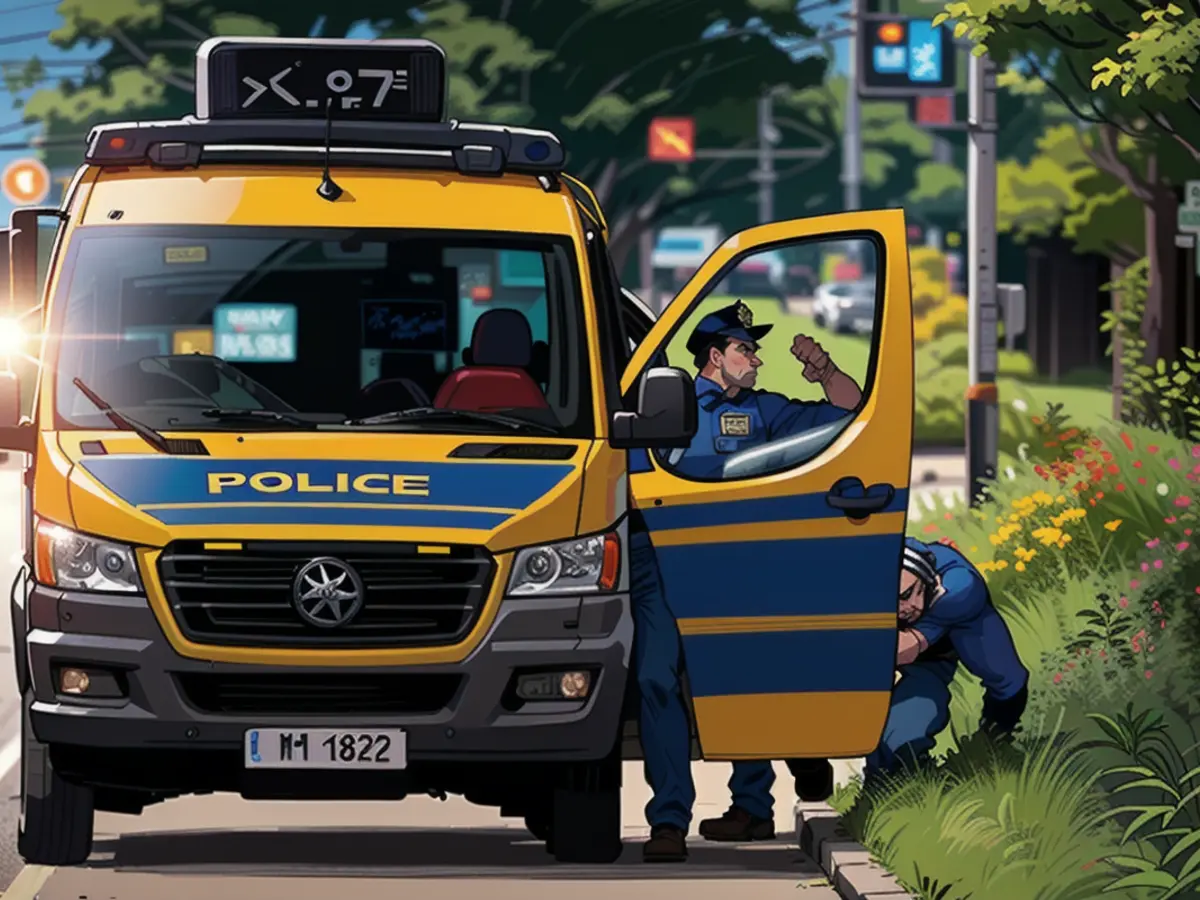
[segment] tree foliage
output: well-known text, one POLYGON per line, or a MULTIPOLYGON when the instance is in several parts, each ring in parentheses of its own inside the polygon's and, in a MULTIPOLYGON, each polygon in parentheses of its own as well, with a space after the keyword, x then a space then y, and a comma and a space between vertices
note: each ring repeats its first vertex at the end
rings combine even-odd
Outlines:
MULTIPOLYGON (((757 98, 774 87, 794 91, 821 83, 826 63, 820 56, 794 61, 773 38, 786 34, 794 39, 813 35, 797 18, 792 4, 773 0, 745 0, 717 5, 699 0, 647 3, 640 0, 471 0, 430 0, 418 6, 414 22, 394 25, 388 33, 427 37, 445 47, 451 64, 450 93, 452 115, 478 120, 527 124, 552 130, 565 140, 572 172, 590 184, 608 213, 612 230, 611 248, 620 265, 643 230, 674 215, 726 196, 753 194, 754 158, 701 160, 688 164, 653 163, 647 159, 648 129, 654 116, 694 117, 699 148, 752 151, 757 141, 757 98)), ((785 143, 827 152, 833 143, 824 135, 802 126, 784 128, 785 143)), ((780 179, 793 178, 820 160, 803 160, 780 168, 780 179)))
MULTIPOLYGON (((1147 351, 1152 358, 1173 355, 1179 342, 1174 243, 1175 187, 1192 174, 1200 157, 1200 111, 1193 68, 1198 51, 1196 18, 1200 5, 1190 1, 1188 13, 1172 3, 1125 0, 1089 3, 1082 0, 955 0, 940 18, 954 20, 956 35, 967 36, 1000 65, 1020 64, 1084 125, 1093 126, 1093 134, 1079 144, 1094 168, 1115 180, 1142 209, 1149 274, 1149 285, 1143 325, 1147 351)), ((1107 200, 1090 199, 1084 208, 1100 214, 1095 221, 1121 225, 1116 195, 1107 200)), ((1125 243, 1121 235, 1092 244, 1125 243)))

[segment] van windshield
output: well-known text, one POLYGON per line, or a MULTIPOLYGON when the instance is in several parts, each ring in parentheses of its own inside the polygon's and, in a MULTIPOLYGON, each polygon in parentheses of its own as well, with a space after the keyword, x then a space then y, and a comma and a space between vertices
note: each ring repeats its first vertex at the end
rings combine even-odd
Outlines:
POLYGON ((263 229, 250 227, 152 227, 100 226, 79 228, 69 248, 53 314, 57 415, 60 427, 109 428, 109 421, 74 384, 76 377, 112 406, 156 430, 200 430, 364 427, 359 420, 380 416, 403 430, 506 433, 516 430, 583 438, 594 434, 579 278, 572 244, 566 237, 382 230, 263 229), (388 415, 416 411, 400 419, 388 415))

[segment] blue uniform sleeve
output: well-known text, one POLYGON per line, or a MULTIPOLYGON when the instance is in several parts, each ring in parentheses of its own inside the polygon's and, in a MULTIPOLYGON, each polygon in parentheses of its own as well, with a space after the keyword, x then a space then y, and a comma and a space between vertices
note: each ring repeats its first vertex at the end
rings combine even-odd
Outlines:
POLYGON ((794 400, 777 393, 761 392, 756 396, 766 426, 769 440, 785 438, 834 422, 849 414, 849 412, 826 401, 808 401, 794 400))
POLYGON ((1021 662, 1006 624, 989 600, 986 584, 978 572, 966 561, 952 565, 941 571, 943 594, 913 627, 932 645, 948 636, 963 665, 981 681, 987 695, 997 700, 1009 699, 1026 685, 1028 673, 1021 662))

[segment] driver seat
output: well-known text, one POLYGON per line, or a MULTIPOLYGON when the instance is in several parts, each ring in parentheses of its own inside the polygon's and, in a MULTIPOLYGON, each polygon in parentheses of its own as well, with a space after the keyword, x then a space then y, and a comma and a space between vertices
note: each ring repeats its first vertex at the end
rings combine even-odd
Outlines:
POLYGON ((532 338, 530 326, 524 315, 515 310, 495 309, 484 313, 476 322, 472 334, 470 363, 452 373, 441 386, 434 400, 434 407, 470 411, 484 411, 514 408, 527 409, 547 409, 548 405, 542 392, 527 370, 532 358, 532 338))

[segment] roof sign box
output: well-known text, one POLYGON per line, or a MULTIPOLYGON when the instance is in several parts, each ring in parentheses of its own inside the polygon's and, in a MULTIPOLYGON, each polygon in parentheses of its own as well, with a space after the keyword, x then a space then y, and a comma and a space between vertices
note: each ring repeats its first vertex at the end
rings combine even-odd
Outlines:
POLYGON ((324 119, 328 111, 332 119, 426 123, 443 122, 446 112, 446 62, 443 48, 427 40, 374 40, 259 38, 212 38, 199 45, 196 61, 196 116, 200 119, 324 119))

